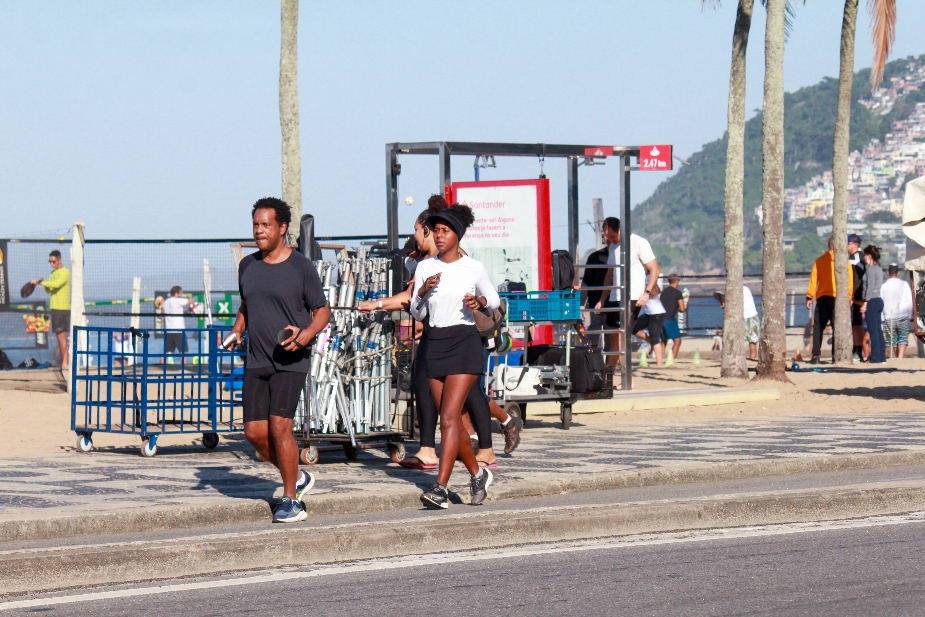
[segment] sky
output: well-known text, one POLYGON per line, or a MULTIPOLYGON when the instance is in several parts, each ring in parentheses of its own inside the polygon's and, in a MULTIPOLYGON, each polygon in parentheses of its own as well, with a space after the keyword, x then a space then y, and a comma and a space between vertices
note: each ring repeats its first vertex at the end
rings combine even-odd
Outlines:
MULTIPOLYGON (((299 83, 304 211, 315 215, 318 236, 386 233, 384 143, 398 141, 474 141, 627 145, 669 143, 685 158, 725 132, 731 40, 736 1, 702 11, 699 0, 599 1, 493 0, 301 1, 299 30, 299 83)), ((241 238, 250 236, 249 208, 258 197, 281 194, 281 141, 278 117, 279 3, 272 1, 106 1, 56 2, 0 0, 0 237, 49 236, 82 220, 88 238, 241 238)), ((785 58, 786 89, 791 91, 837 74, 842 3, 832 0, 798 3, 785 58)), ((407 231, 429 195, 439 190, 437 157, 405 156, 399 183, 400 198, 413 197, 414 206, 401 205, 400 224, 407 231)), ((617 166, 613 163, 579 170, 580 218, 591 219, 591 198, 602 197, 607 215, 618 213, 617 166)), ((898 29, 893 58, 925 53, 925 5, 919 0, 898 0, 898 29)), ((757 1, 748 54, 748 115, 762 105, 764 10, 757 1)), ((552 159, 544 164, 552 192, 553 248, 565 248, 565 161, 552 159)), ((498 168, 483 170, 482 179, 534 178, 540 173, 537 160, 498 159, 498 168)), ((668 176, 668 172, 638 172, 632 176, 632 202, 641 202, 668 176)), ((863 1, 858 26, 856 69, 870 66, 869 20, 863 1)), ((473 180, 472 157, 453 157, 453 180, 473 180)), ((591 229, 584 225, 580 244, 591 246, 591 229)))

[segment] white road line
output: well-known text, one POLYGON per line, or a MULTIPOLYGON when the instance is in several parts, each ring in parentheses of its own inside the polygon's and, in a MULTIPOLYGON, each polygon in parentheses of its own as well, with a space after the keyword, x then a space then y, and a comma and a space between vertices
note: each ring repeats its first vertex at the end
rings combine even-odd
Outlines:
POLYGON ((344 574, 456 563, 542 555, 556 553, 625 548, 629 547, 745 538, 925 522, 925 511, 912 514, 829 521, 644 534, 613 538, 551 543, 498 549, 423 555, 355 562, 338 565, 314 566, 309 570, 281 571, 216 580, 104 591, 12 601, 0 603, 0 611, 161 594, 251 585, 344 574))

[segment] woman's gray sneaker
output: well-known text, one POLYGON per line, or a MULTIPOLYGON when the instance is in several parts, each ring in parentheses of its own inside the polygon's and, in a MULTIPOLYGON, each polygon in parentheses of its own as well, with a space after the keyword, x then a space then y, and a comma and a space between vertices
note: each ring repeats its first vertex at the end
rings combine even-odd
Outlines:
POLYGON ((481 505, 487 496, 487 489, 493 480, 493 476, 489 469, 483 468, 479 476, 472 476, 470 482, 470 505, 481 505))
POLYGON ((447 488, 439 484, 435 484, 432 488, 421 495, 420 499, 425 506, 442 508, 444 509, 448 508, 449 496, 447 488))

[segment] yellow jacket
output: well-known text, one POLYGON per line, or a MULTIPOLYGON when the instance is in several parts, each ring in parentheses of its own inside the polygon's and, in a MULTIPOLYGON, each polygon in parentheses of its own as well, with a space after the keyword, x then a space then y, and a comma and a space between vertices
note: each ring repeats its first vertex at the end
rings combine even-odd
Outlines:
POLYGON ((41 281, 41 284, 50 295, 49 310, 70 310, 70 272, 67 268, 63 266, 52 271, 48 279, 41 281))
MULTIPOLYGON (((824 296, 836 297, 834 262, 834 254, 831 249, 818 258, 813 265, 806 296, 815 300, 824 296)), ((849 294, 853 297, 854 285, 854 269, 850 263, 845 263, 848 273, 848 284, 849 294)))

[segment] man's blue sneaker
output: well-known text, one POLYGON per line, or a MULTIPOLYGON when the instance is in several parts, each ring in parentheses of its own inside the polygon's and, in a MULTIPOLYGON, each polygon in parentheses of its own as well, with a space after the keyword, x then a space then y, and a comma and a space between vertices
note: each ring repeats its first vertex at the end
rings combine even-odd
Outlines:
POLYGON ((275 510, 273 520, 274 522, 283 523, 298 522, 307 519, 307 513, 300 501, 291 499, 287 497, 283 497, 280 503, 275 510))
POLYGON ((295 497, 296 501, 302 501, 304 495, 310 491, 314 487, 315 480, 312 474, 302 471, 302 475, 296 486, 296 490, 295 497))

